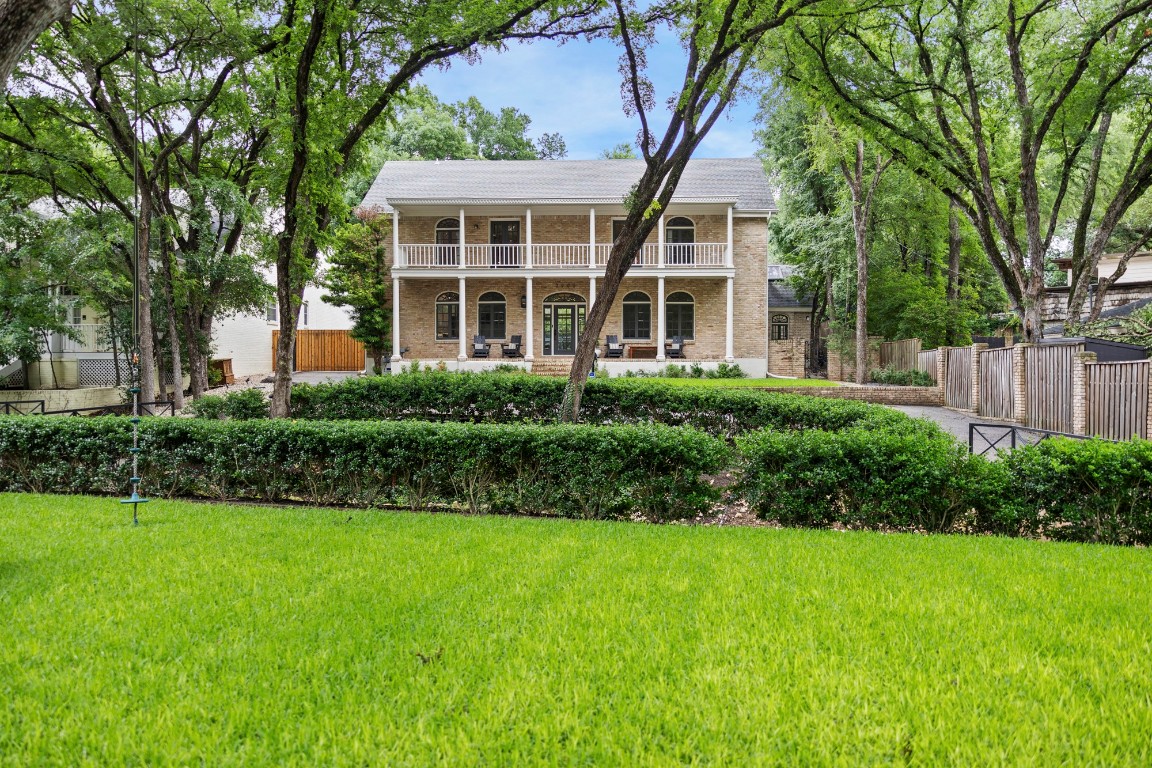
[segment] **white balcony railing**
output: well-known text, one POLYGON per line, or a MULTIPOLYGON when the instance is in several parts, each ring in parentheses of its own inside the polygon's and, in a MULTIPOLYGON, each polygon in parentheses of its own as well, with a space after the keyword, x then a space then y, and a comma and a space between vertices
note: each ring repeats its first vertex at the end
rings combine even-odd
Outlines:
MULTIPOLYGON (((533 267, 552 268, 589 268, 589 246, 585 244, 532 244, 529 260, 529 246, 521 244, 503 245, 465 245, 462 250, 459 245, 411 244, 401 246, 401 266, 413 268, 446 269, 463 267, 472 268, 525 268, 530 261, 533 267), (461 266, 461 254, 464 262, 461 266)), ((726 266, 726 243, 697 243, 685 244, 669 243, 664 245, 664 266, 674 268, 713 268, 726 266)), ((645 244, 634 262, 633 267, 657 267, 660 263, 660 246, 656 244, 645 244)), ((608 244, 595 244, 596 267, 606 265, 612 246, 608 244)))
POLYGON ((107 352, 111 351, 108 334, 107 326, 103 324, 80 324, 70 326, 71 330, 76 333, 78 339, 73 339, 61 334, 57 336, 59 346, 56 351, 69 353, 84 352, 107 352))

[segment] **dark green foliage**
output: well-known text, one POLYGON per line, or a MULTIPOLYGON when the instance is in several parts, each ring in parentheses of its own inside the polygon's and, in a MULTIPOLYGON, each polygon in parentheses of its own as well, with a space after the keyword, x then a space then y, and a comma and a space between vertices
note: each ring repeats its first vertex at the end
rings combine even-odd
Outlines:
POLYGON ((260 389, 247 389, 220 395, 203 396, 190 405, 189 409, 195 417, 207 419, 232 419, 241 420, 267 418, 269 414, 269 403, 260 389))
POLYGON ((958 518, 965 516, 974 503, 972 489, 979 486, 986 461, 968 456, 963 446, 923 422, 909 421, 917 427, 891 428, 851 428, 836 433, 814 430, 799 432, 762 431, 738 438, 737 444, 744 461, 743 492, 757 515, 789 525, 826 526, 837 524, 860 529, 911 529, 941 532, 953 530, 958 518))
MULTIPOLYGON (((213 421, 197 419, 146 419, 141 425, 141 471, 148 495, 302 501, 320 504, 403 504, 415 509, 432 504, 452 504, 466 509, 589 518, 616 518, 638 514, 659 519, 688 516, 704 510, 716 493, 701 477, 724 467, 728 452, 724 444, 695 430, 652 425, 619 427, 435 424, 424 422, 213 421)), ((128 420, 113 418, 0 418, 0 490, 113 494, 125 491, 131 435, 128 420)))
POLYGON ((1054 438, 1013 451, 1003 458, 1013 491, 1009 519, 1021 534, 1070 541, 1150 545, 1152 541, 1152 443, 1142 440, 1121 443, 1054 438))
MULTIPOLYGON (((565 381, 539 376, 442 373, 432 373, 350 379, 339 384, 295 385, 292 397, 293 417, 305 419, 420 419, 487 422, 551 421, 557 418, 565 381)), ((591 424, 658 423, 692 426, 713 435, 730 436, 760 428, 837 430, 857 424, 897 424, 910 421, 901 412, 870 404, 781 393, 671 387, 660 383, 626 379, 606 380, 597 378, 586 385, 581 408, 584 421, 591 424)))
POLYGON ((884 385, 895 386, 933 387, 937 385, 931 375, 926 372, 918 370, 902 370, 891 368, 883 368, 881 369, 873 369, 870 373, 870 381, 884 385))

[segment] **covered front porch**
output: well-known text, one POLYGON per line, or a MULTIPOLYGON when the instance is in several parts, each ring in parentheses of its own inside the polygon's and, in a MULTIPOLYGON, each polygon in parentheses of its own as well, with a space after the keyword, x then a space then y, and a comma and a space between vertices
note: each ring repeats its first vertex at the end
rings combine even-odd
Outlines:
MULTIPOLYGON (((554 361, 562 365, 573 355, 585 329, 588 312, 596 300, 602 279, 500 275, 488 277, 428 278, 399 278, 393 281, 393 369, 410 360, 476 364, 462 367, 488 367, 501 362, 532 364, 554 361), (476 337, 483 337, 481 348, 476 337)), ((734 363, 734 298, 732 277, 692 277, 639 276, 626 278, 614 301, 598 343, 602 361, 616 365, 642 363, 664 364, 676 352, 668 347, 676 341, 683 360, 734 363), (608 360, 605 339, 612 335, 622 348, 618 358, 608 360)))

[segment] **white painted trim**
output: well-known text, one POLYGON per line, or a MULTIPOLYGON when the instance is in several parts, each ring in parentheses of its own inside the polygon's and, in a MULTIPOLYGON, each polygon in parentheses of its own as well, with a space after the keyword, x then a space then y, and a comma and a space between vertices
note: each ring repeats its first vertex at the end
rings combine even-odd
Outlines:
POLYGON ((730 268, 734 266, 734 245, 733 222, 733 209, 730 205, 727 212, 727 248, 725 260, 725 266, 730 268))
POLYGON ((725 360, 730 363, 734 362, 734 280, 730 276, 726 281, 726 315, 725 338, 725 360))
MULTIPOLYGON (((657 355, 656 359, 659 363, 665 361, 666 320, 665 307, 665 278, 661 276, 658 280, 658 287, 657 298, 658 310, 657 355)), ((663 224, 661 220, 661 226, 660 239, 663 240, 663 224)), ((661 255, 663 252, 663 248, 661 248, 661 255)))
POLYGON ((533 241, 532 232, 532 212, 531 208, 525 208, 525 234, 526 256, 526 268, 531 269, 533 266, 533 258, 532 245, 533 241))
POLYGON ((459 307, 458 317, 459 327, 459 345, 458 360, 462 362, 468 359, 467 350, 467 340, 468 338, 466 316, 467 316, 466 308, 467 304, 466 299, 466 277, 460 277, 458 281, 459 307))
POLYGON ((526 334, 525 361, 530 362, 534 359, 534 321, 533 278, 530 276, 526 278, 526 334))
POLYGON ((400 313, 399 309, 400 301, 400 278, 393 276, 392 283, 393 291, 392 314, 392 329, 393 353, 390 360, 394 363, 400 362, 401 358, 400 351, 401 347, 400 324, 400 313))
POLYGON ((596 262, 596 212, 594 207, 589 209, 589 259, 588 263, 590 269, 595 269, 597 265, 596 262))

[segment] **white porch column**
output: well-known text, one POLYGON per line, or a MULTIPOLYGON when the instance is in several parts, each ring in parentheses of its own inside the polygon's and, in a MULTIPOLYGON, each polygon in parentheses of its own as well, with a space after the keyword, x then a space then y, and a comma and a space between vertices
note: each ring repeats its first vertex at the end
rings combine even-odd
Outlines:
POLYGON ((533 268, 533 253, 532 214, 531 209, 527 207, 525 216, 526 230, 526 268, 533 268))
POLYGON ((533 277, 526 277, 526 318, 525 361, 530 362, 534 360, 534 315, 533 288, 533 277))
MULTIPOLYGON (((657 350, 656 360, 661 362, 665 360, 666 320, 665 291, 665 277, 659 277, 658 282, 657 303, 658 311, 657 350)), ((663 238, 663 227, 661 221, 661 241, 663 238)), ((661 244, 661 254, 663 253, 662 242, 661 244)), ((662 254, 661 261, 663 261, 662 254)))
POLYGON ((590 208, 589 219, 589 259, 588 263, 590 268, 594 269, 597 267, 595 221, 595 208, 590 208))
MULTIPOLYGON (((658 267, 662 269, 665 267, 665 215, 661 213, 658 224, 658 267)), ((663 343, 663 337, 661 337, 661 350, 663 343)), ((664 302, 661 298, 661 304, 664 302)), ((663 310, 661 310, 661 315, 663 314, 663 310)))
POLYGON ((394 267, 402 267, 407 266, 401 254, 399 243, 399 213, 395 209, 392 214, 392 243, 393 247, 392 251, 394 267))
POLYGON ((588 311, 591 311, 592 306, 596 303, 597 293, 596 276, 589 277, 589 290, 588 311))
POLYGON ((393 364, 397 363, 401 360, 400 331, 400 279, 394 277, 392 280, 392 347, 393 351, 390 359, 393 364))
POLYGON ((464 277, 459 277, 458 282, 459 306, 459 347, 458 360, 462 362, 468 359, 467 350, 468 339, 467 326, 467 312, 466 281, 464 277))
POLYGON ((733 267, 734 244, 733 235, 733 207, 729 206, 727 210, 727 239, 725 257, 725 266, 729 268, 733 267))
POLYGON ((458 259, 458 267, 464 268, 465 264, 465 258, 464 254, 465 246, 465 216, 464 207, 459 210, 459 236, 458 259))
POLYGON ((725 338, 725 360, 729 363, 734 362, 734 277, 728 277, 726 281, 726 315, 725 338))

